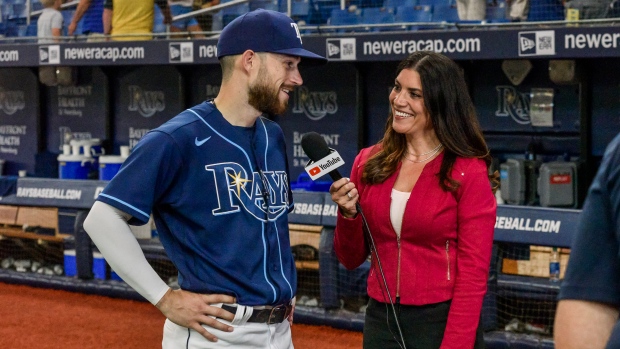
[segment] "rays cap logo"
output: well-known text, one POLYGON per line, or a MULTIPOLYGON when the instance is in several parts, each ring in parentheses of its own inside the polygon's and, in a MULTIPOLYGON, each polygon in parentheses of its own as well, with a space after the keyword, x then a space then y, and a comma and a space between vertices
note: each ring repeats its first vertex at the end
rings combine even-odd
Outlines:
POLYGON ((519 32, 518 36, 519 56, 532 56, 555 55, 555 33, 552 29, 548 31, 539 31, 519 32))
POLYGON ((326 58, 303 48, 301 35, 297 24, 289 17, 282 13, 270 10, 258 9, 239 16, 232 21, 221 31, 217 46, 218 59, 227 56, 241 54, 247 50, 251 50, 255 52, 267 52, 302 57, 302 63, 323 64, 327 62, 326 58))

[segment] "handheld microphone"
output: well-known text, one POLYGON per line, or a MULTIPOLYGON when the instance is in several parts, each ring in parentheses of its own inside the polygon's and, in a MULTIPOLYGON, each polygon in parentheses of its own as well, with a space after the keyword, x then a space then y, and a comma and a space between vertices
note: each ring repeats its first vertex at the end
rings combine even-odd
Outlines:
MULTIPOLYGON (((330 176, 335 182, 343 177, 336 168, 345 163, 335 150, 329 148, 323 137, 315 132, 309 132, 302 137, 301 144, 303 150, 310 159, 305 169, 313 180, 323 175, 326 170, 330 176)), ((401 348, 406 349, 406 345, 394 305, 394 301, 391 296, 375 243, 366 219, 358 200, 355 207, 362 217, 363 223, 363 227, 368 238, 368 243, 371 253, 374 252, 377 263, 392 311, 394 318, 400 337, 400 343, 401 348)))
POLYGON ((302 149, 310 159, 310 161, 305 168, 313 181, 324 175, 326 171, 335 182, 343 177, 342 176, 337 169, 344 164, 341 156, 334 150, 330 149, 322 136, 315 132, 310 132, 303 135, 301 142, 302 149))

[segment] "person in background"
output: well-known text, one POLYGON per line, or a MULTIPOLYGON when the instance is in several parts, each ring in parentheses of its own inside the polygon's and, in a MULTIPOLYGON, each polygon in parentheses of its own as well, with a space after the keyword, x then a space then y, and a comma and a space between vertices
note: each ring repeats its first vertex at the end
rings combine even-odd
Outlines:
POLYGON ((104 0, 104 7, 102 19, 104 35, 112 35, 113 40, 127 41, 136 40, 150 40, 152 37, 152 33, 154 21, 154 5, 159 6, 164 16, 164 23, 169 24, 171 21, 171 15, 166 0, 104 0), (132 35, 122 36, 126 34, 132 35))
POLYGON ((60 11, 62 0, 40 0, 44 8, 37 22, 37 34, 39 43, 52 43, 59 42, 62 35, 63 17, 60 11))
POLYGON ((491 157, 481 131, 462 71, 452 60, 438 53, 422 51, 412 54, 399 64, 393 88, 389 96, 391 111, 388 116, 384 138, 375 145, 362 150, 355 159, 350 179, 344 178, 334 182, 330 188, 331 198, 339 207, 333 246, 340 262, 348 269, 357 268, 371 255, 371 267, 366 286, 370 297, 365 317, 363 344, 366 349, 401 348, 401 331, 407 348, 482 348, 484 344, 479 320, 490 266, 496 210, 494 192, 498 185, 497 174, 489 175, 491 157), (370 238, 364 233, 362 212, 377 250, 369 246, 370 238), (396 327, 394 309, 401 328, 396 327), (357 210, 358 203, 364 212, 357 210))
POLYGON ((613 1, 609 0, 569 0, 564 3, 565 9, 574 9, 578 11, 579 15, 579 19, 594 19, 607 18, 609 13, 611 9, 611 5, 613 1))
MULTIPOLYGON (((172 33, 185 32, 189 32, 192 37, 197 38, 206 38, 202 32, 203 31, 195 17, 188 18, 172 22, 170 26, 170 30, 172 33)), ((168 0, 168 4, 172 17, 177 16, 191 12, 192 12, 194 0, 168 0)))
POLYGON ((325 58, 305 50, 295 23, 286 14, 258 9, 236 18, 222 31, 216 48, 222 71, 222 83, 217 97, 186 110, 144 136, 137 144, 116 175, 99 195, 84 223, 85 229, 112 268, 125 281, 167 316, 163 336, 163 349, 192 348, 293 348, 290 327, 297 288, 296 269, 289 241, 288 214, 293 208, 284 138, 281 128, 265 116, 285 113, 292 90, 303 83, 298 67, 302 60, 326 62, 325 58), (172 290, 149 265, 128 224, 146 224, 152 212, 161 244, 172 262, 177 267, 180 290, 172 290))
MULTIPOLYGON (((59 9, 61 8, 62 0, 40 0, 44 8, 37 22, 37 35, 39 44, 59 43, 62 35, 63 17, 59 9)), ((54 86, 58 85, 57 66, 47 65, 43 65, 38 68, 39 81, 48 86, 54 86)))
POLYGON ((507 0, 507 3, 509 6, 508 16, 511 21, 516 22, 527 21, 529 12, 529 0, 507 0))
POLYGON ((587 349, 620 348, 620 326, 618 322, 620 302, 620 134, 618 134, 607 147, 596 176, 590 187, 580 215, 575 239, 571 247, 570 257, 565 276, 561 285, 554 325, 554 333, 555 349, 587 349))
POLYGON ((103 0, 80 0, 74 14, 68 27, 68 35, 71 36, 75 34, 79 22, 83 17, 84 21, 82 27, 82 34, 89 36, 89 41, 98 41, 103 35, 103 24, 102 20, 103 12, 103 0))
POLYGON ((460 20, 484 20, 486 17, 486 12, 487 0, 456 0, 458 14, 460 20))

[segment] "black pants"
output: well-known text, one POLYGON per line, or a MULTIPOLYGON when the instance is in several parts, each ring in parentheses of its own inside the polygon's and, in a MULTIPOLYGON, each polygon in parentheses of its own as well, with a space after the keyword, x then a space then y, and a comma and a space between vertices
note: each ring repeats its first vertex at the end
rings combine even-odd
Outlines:
MULTIPOLYGON (((405 340, 407 349, 438 349, 442 342, 446 325, 451 302, 445 302, 420 306, 414 306, 394 304, 399 323, 405 340)), ((402 349, 399 345, 401 341, 399 332, 395 322, 391 306, 387 304, 378 302, 371 298, 366 311, 364 328, 363 345, 364 349, 402 349)), ((479 324, 473 349, 484 349, 483 331, 479 324)))

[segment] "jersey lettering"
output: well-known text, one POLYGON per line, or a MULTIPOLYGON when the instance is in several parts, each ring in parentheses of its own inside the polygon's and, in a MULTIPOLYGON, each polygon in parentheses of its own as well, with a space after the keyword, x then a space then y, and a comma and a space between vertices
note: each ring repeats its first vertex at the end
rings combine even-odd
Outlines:
POLYGON ((288 183, 286 171, 264 171, 262 177, 260 172, 253 172, 250 179, 245 168, 237 163, 229 162, 207 165, 204 168, 211 174, 216 192, 218 206, 211 211, 215 216, 240 212, 242 209, 251 214, 257 219, 263 221, 274 221, 281 215, 287 212, 289 202, 288 197, 288 183))

